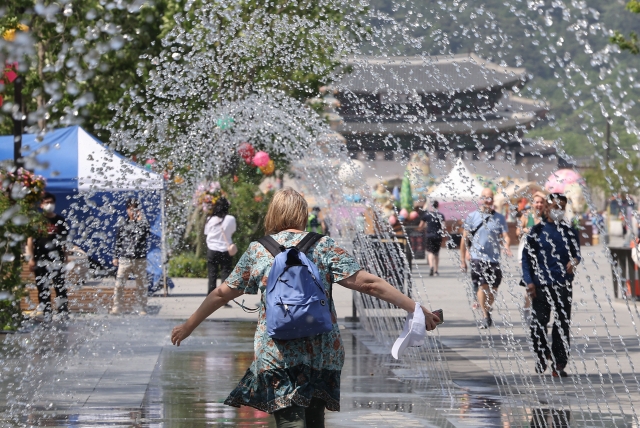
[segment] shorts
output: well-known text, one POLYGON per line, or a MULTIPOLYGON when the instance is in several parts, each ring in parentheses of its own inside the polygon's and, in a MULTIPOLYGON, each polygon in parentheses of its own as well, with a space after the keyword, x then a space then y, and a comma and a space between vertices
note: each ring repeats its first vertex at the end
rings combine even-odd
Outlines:
POLYGON ((438 257, 441 246, 442 241, 442 237, 426 237, 424 243, 425 241, 425 250, 430 253, 434 254, 434 255, 438 257))
POLYGON ((482 284, 487 284, 494 288, 498 288, 502 280, 502 271, 498 262, 490 262, 477 259, 473 259, 470 261, 471 273, 471 278, 475 293, 482 284))

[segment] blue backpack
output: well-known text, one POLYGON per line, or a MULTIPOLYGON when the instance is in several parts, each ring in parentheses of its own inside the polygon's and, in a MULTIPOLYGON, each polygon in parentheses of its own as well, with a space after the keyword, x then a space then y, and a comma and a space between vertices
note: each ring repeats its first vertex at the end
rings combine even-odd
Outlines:
POLYGON ((323 235, 315 233, 308 233, 296 246, 288 248, 282 246, 270 236, 264 236, 257 241, 265 247, 275 258, 268 278, 266 289, 266 312, 267 334, 274 339, 287 340, 313 336, 331 331, 333 327, 331 312, 331 299, 327 294, 321 282, 318 269, 314 263, 307 258, 305 254, 323 235))

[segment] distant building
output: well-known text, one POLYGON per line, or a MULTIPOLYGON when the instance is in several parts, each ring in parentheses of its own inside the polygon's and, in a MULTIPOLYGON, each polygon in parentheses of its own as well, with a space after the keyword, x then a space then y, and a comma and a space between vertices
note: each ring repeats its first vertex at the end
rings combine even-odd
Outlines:
MULTIPOLYGON (((437 159, 443 168, 447 168, 453 159, 460 157, 471 163, 469 167, 479 174, 507 176, 515 173, 533 180, 544 176, 558 167, 556 151, 551 142, 527 140, 525 131, 547 116, 548 108, 544 102, 518 96, 530 78, 525 69, 499 65, 485 60, 474 54, 465 54, 442 57, 354 57, 344 62, 345 74, 332 85, 332 91, 323 98, 308 101, 325 103, 325 115, 334 129, 345 138, 351 157, 375 162, 369 164, 367 182, 376 182, 381 177, 402 176, 403 166, 396 161, 407 160, 415 150, 426 150, 433 161, 437 159), (521 166, 517 172, 512 169, 517 165, 521 166)), ((438 168, 434 168, 435 176, 439 175, 438 168)))
POLYGON ((472 54, 441 57, 396 57, 385 59, 364 57, 352 58, 344 64, 350 71, 334 84, 334 96, 337 100, 335 111, 342 119, 336 130, 347 139, 347 147, 352 153, 365 152, 367 157, 373 160, 376 152, 383 152, 382 156, 390 160, 397 147, 407 150, 427 149, 431 152, 492 151, 497 145, 504 146, 513 141, 521 141, 524 131, 546 115, 547 107, 541 102, 516 96, 529 80, 525 69, 497 65, 472 54))

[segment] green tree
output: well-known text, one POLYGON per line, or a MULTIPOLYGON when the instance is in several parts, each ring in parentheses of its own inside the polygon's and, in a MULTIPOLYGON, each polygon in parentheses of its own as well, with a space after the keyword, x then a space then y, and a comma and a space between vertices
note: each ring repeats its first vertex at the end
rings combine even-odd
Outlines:
POLYGON ((603 190, 605 195, 628 194, 636 194, 640 189, 640 179, 638 175, 638 170, 640 170, 640 158, 635 154, 627 159, 621 159, 619 158, 615 161, 609 161, 608 165, 603 162, 598 166, 591 167, 584 172, 583 175, 589 187, 603 190))
POLYGON ((413 197, 411 189, 411 185, 409 175, 409 171, 406 170, 402 181, 400 193, 400 207, 410 212, 413 208, 413 197))
MULTIPOLYGON (((8 40, 0 51, 0 60, 19 59, 19 72, 24 78, 23 109, 28 115, 28 124, 43 129, 46 125, 54 127, 80 123, 89 131, 106 140, 110 135, 103 129, 113 115, 108 106, 121 100, 127 88, 142 84, 148 77, 148 63, 140 56, 157 54, 161 51, 160 34, 168 30, 173 23, 162 20, 166 10, 173 6, 172 0, 156 0, 151 7, 148 2, 140 5, 130 1, 108 3, 98 0, 84 0, 46 4, 33 0, 14 0, 5 5, 0 20, 0 34, 17 37, 14 41, 8 40), (19 58, 12 58, 21 39, 28 48, 25 55, 19 58)), ((1 114, 0 119, 0 134, 12 133, 13 122, 8 114, 1 114)), ((4 91, 5 102, 13 102, 13 84, 7 84, 4 91)))
POLYGON ((27 237, 37 237, 46 232, 46 226, 43 215, 36 210, 34 205, 42 196, 44 189, 44 182, 41 177, 36 177, 38 182, 31 180, 33 175, 20 169, 16 174, 0 169, 0 290, 4 295, 0 300, 0 330, 15 330, 21 323, 20 299, 24 293, 24 284, 21 277, 23 261, 23 250, 27 237), (27 181, 29 185, 21 186, 27 181))
MULTIPOLYGON (((640 45, 637 33, 633 31, 629 33, 629 38, 626 38, 620 31, 616 31, 614 36, 611 37, 611 42, 616 44, 622 49, 630 52, 636 55, 640 53, 640 45)), ((626 9, 635 14, 640 14, 640 1, 636 0, 630 0, 626 5, 626 9)))

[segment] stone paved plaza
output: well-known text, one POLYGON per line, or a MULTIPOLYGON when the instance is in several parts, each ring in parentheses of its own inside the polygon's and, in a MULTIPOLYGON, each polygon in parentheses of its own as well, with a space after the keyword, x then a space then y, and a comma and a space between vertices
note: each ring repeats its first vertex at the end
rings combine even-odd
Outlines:
MULTIPOLYGON (((328 413, 327 427, 470 427, 541 426, 530 423, 532 411, 544 414, 547 421, 560 420, 555 426, 625 426, 631 402, 640 400, 631 362, 640 363, 640 352, 634 324, 629 314, 637 314, 636 304, 617 300, 608 301, 604 295, 607 283, 612 295, 610 270, 600 247, 582 248, 588 261, 580 274, 574 298, 578 306, 573 323, 574 342, 582 347, 581 329, 588 330, 591 347, 574 359, 576 371, 569 379, 560 380, 532 374, 533 366, 518 308, 523 290, 507 281, 502 285, 494 315, 496 327, 484 332, 477 328, 478 314, 471 310, 467 285, 459 271, 454 254, 442 252, 441 277, 422 277, 432 309, 443 308, 446 321, 438 330, 453 384, 447 393, 420 376, 406 361, 391 359, 389 346, 379 344, 356 323, 345 322, 343 317, 351 315, 351 292, 338 286, 335 295, 347 356, 342 378, 342 412, 328 413), (599 349, 606 349, 608 367, 601 366, 599 349), (596 399, 592 391, 605 389, 606 402, 596 399), (584 421, 585 415, 602 414, 602 420, 584 421), (514 343, 520 343, 520 351, 508 348, 514 343), (587 275, 595 285, 588 287, 587 275), (601 302, 601 311, 594 302, 601 302)), ((271 416, 249 408, 236 409, 221 404, 251 363, 255 314, 247 314, 239 308, 221 309, 178 349, 169 343, 170 328, 190 314, 205 296, 206 280, 175 279, 177 285, 170 297, 151 298, 152 311, 149 316, 74 315, 68 323, 30 324, 23 332, 5 336, 2 351, 1 401, 3 426, 17 425, 74 427, 107 426, 241 426, 274 426, 271 416)), ((247 307, 256 304, 256 296, 244 297, 247 307)), ((420 260, 415 272, 427 271, 420 260)))

